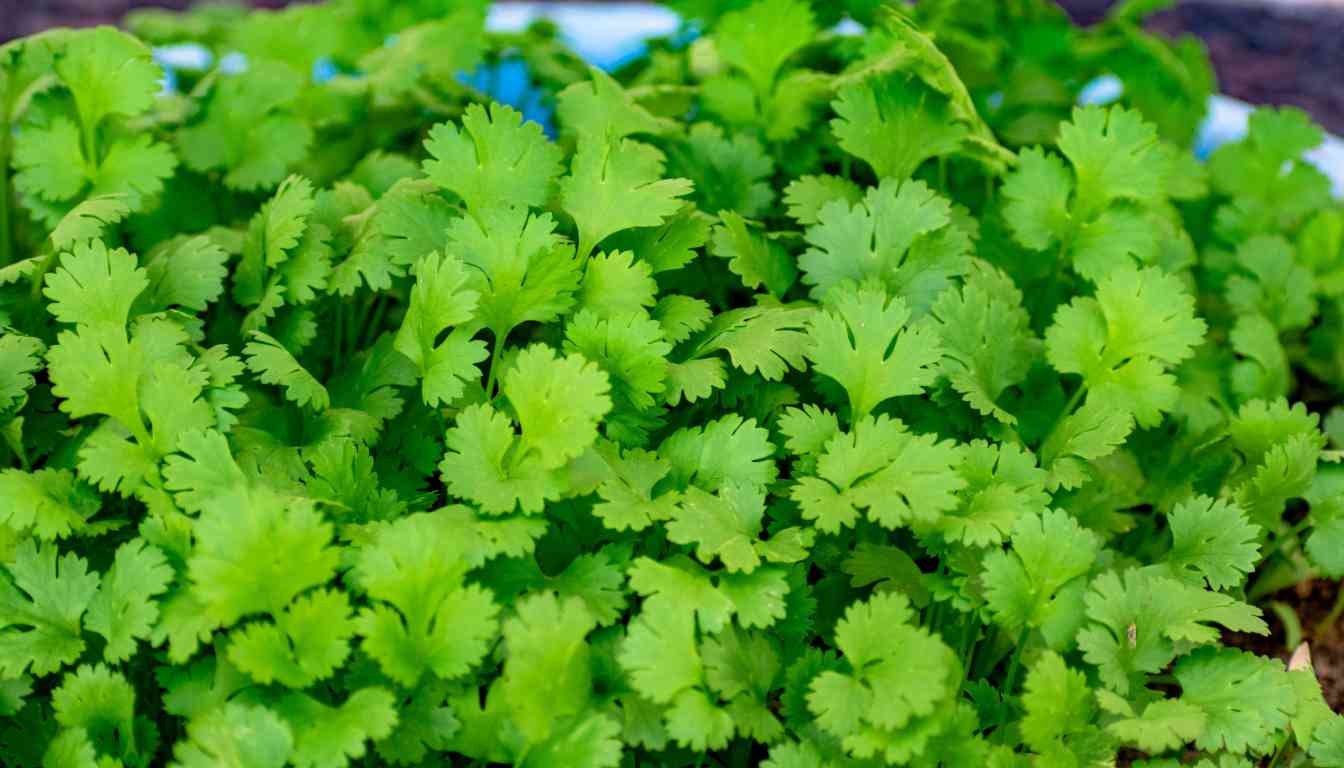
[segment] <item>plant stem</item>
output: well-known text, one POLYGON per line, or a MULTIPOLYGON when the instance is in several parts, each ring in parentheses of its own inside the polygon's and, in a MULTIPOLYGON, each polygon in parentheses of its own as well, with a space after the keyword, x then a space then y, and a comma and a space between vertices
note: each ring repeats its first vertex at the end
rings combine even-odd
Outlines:
POLYGON ((1050 444, 1059 430, 1068 418, 1073 412, 1086 393, 1087 389, 1086 381, 1079 386, 1079 388, 1072 395, 1046 437, 1041 444, 1042 448, 1050 444))
POLYGON ((11 132, 9 122, 0 123, 0 267, 6 266, 11 263, 13 259, 10 226, 10 184, 9 169, 11 142, 11 132))
POLYGON ((1320 638, 1324 636, 1328 636, 1334 629, 1341 616, 1344 615, 1344 584, 1338 589, 1335 601, 1330 611, 1316 626, 1313 633, 1314 638, 1320 638))
POLYGON ((334 325, 334 337, 332 345, 332 370, 333 374, 340 368, 341 358, 342 337, 344 329, 344 301, 337 297, 336 301, 334 325))
POLYGON ((1287 740, 1283 738, 1278 744, 1266 768, 1274 768, 1277 764, 1284 753, 1284 749, 1287 740))
POLYGON ((1019 636, 1011 657, 1004 684, 1002 691, 1005 695, 1011 695, 1015 689, 1016 678, 1021 661, 1021 657, 1029 634, 1029 628, 1024 626, 1019 636))
POLYGON ((496 333, 494 347, 492 351, 489 370, 486 383, 485 392, 487 399, 493 398, 494 394, 494 389, 498 379, 498 370, 501 362, 504 349, 504 344, 507 334, 502 334, 496 333))
POLYGON ((384 294, 379 296, 375 303, 372 314, 364 328, 361 337, 363 346, 369 346, 377 337, 383 319, 390 303, 388 296, 384 294))

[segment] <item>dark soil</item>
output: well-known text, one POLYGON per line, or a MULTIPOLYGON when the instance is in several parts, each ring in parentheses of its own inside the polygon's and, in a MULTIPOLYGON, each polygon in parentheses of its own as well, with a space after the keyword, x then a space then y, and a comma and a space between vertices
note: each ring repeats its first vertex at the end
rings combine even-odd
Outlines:
POLYGON ((1328 614, 1341 588, 1340 581, 1318 579, 1305 582, 1270 596, 1263 603, 1272 634, 1265 636, 1231 633, 1223 637, 1227 643, 1263 655, 1275 657, 1287 662, 1294 649, 1289 646, 1284 627, 1276 614, 1267 607, 1268 600, 1276 600, 1289 605, 1300 619, 1304 640, 1309 646, 1312 663, 1328 703, 1335 712, 1344 712, 1344 620, 1338 620, 1318 633, 1316 628, 1328 614))
MULTIPOLYGON (((194 4, 193 0, 0 0, 0 42, 58 26, 89 26, 101 24, 116 24, 128 11, 138 8, 156 7, 182 9, 194 4)), ((260 7, 279 7, 288 4, 288 0, 248 0, 248 4, 260 7)))
MULTIPOLYGON (((1306 110, 1331 132, 1344 135, 1344 44, 1344 6, 1319 2, 1275 4, 1251 1, 1207 0, 1185 0, 1172 9, 1153 16, 1148 27, 1168 35, 1192 34, 1202 39, 1210 52, 1222 92, 1254 104, 1291 104, 1306 110)), ((1100 18, 1114 0, 1060 0, 1080 23, 1090 23, 1100 18)))

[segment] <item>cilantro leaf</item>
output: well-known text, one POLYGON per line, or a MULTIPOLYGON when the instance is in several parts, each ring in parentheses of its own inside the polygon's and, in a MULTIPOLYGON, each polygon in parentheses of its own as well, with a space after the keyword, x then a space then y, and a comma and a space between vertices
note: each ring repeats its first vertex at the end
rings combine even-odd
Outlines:
POLYGON ((886 416, 865 418, 855 423, 850 432, 837 435, 828 441, 817 462, 815 476, 802 477, 794 486, 790 497, 800 505, 804 519, 813 521, 822 532, 833 533, 855 524, 863 510, 873 522, 891 530, 912 523, 933 523, 939 514, 956 507, 956 492, 966 484, 956 470, 961 450, 950 441, 938 441, 934 435, 917 435, 908 431, 903 424, 886 416))
POLYGON ((200 538, 186 566, 194 595, 202 602, 206 613, 225 626, 250 613, 279 613, 298 594, 329 579, 336 569, 338 554, 331 546, 332 526, 324 520, 311 500, 285 497, 269 490, 255 489, 249 492, 241 510, 225 505, 207 507, 195 524, 195 534, 200 538))
POLYGON ((461 120, 461 130, 449 123, 440 124, 431 131, 425 145, 432 159, 425 162, 424 171, 433 182, 459 196, 472 212, 499 205, 541 206, 547 200, 550 186, 560 171, 561 150, 548 142, 539 124, 524 120, 521 114, 506 105, 492 103, 488 109, 479 105, 468 106, 461 120))
POLYGON ((250 342, 242 350, 247 357, 248 368, 257 373, 259 380, 269 384, 283 385, 286 397, 301 406, 308 406, 318 411, 325 410, 330 404, 330 395, 324 386, 302 366, 289 350, 278 340, 260 331, 254 331, 250 342))
POLYGON ((134 539, 118 547, 111 567, 102 576, 98 591, 89 604, 85 619, 87 629, 105 638, 104 657, 108 662, 122 662, 134 653, 137 640, 148 637, 159 616, 160 608, 153 598, 167 591, 175 576, 165 557, 158 549, 138 539, 134 539))
POLYGON ((841 89, 832 105, 837 116, 830 125, 841 148, 869 163, 878 177, 900 180, 910 178, 922 163, 931 158, 954 153, 969 133, 967 127, 954 119, 947 99, 915 78, 897 73, 887 73, 841 89))
POLYGON ((1100 548, 1100 538, 1060 510, 1052 510, 1040 515, 1023 515, 1012 530, 1012 554, 997 550, 986 556, 984 563, 984 579, 987 604, 997 620, 1008 628, 1039 627, 1057 607, 1056 596, 1067 584, 1091 571, 1100 548))
POLYGON ((777 74, 786 61, 811 41, 817 30, 814 14, 807 3, 796 0, 759 0, 743 10, 725 14, 719 22, 715 39, 720 56, 728 63, 744 72, 759 94, 769 94, 773 89, 777 74))
POLYGON ((1198 708, 1205 716, 1204 725, 1195 743, 1203 749, 1225 748, 1233 752, 1241 752, 1249 748, 1261 754, 1272 750, 1272 732, 1286 724, 1294 706, 1292 687, 1286 672, 1278 661, 1254 656, 1234 649, 1202 648, 1178 662, 1173 671, 1182 691, 1180 701, 1198 708))
POLYGON ((15 469, 0 470, 0 522, 19 533, 29 531, 39 539, 52 540, 68 536, 82 528, 101 506, 96 495, 70 471, 45 468, 31 473, 15 469))
POLYGON ((31 538, 15 547, 13 558, 0 575, 0 674, 15 678, 30 669, 37 675, 48 674, 77 659, 85 647, 81 634, 81 619, 98 591, 99 575, 90 572, 86 561, 71 552, 58 557, 56 546, 48 544, 39 545, 31 538))
POLYGON ((427 405, 452 402, 462 395, 466 383, 477 379, 480 374, 478 366, 488 355, 484 343, 472 339, 470 324, 479 294, 464 287, 469 280, 464 267, 456 258, 431 254, 419 262, 410 303, 394 346, 418 367, 422 376, 422 397, 427 405), (466 326, 452 330, 442 342, 437 342, 440 336, 454 326, 466 326))
POLYGON ((1040 343, 1031 330, 1029 316, 1022 304, 1022 294, 1007 275, 976 261, 961 290, 952 289, 941 294, 930 310, 942 342, 943 359, 941 368, 951 384, 975 410, 1011 426, 1017 418, 995 403, 1009 387, 1020 384, 1025 380, 1032 362, 1039 355, 1040 343))
POLYGON ((892 397, 921 394, 936 378, 935 365, 943 354, 937 336, 924 326, 906 327, 911 311, 902 299, 888 297, 879 284, 866 283, 858 288, 841 288, 829 294, 826 309, 810 318, 808 332, 812 343, 806 353, 816 371, 840 383, 848 392, 852 422, 857 422, 867 417, 877 405, 892 397))
POLYGON ((810 286, 813 299, 823 300, 837 284, 847 281, 859 283, 874 277, 880 280, 892 294, 903 298, 916 316, 921 315, 954 278, 969 270, 970 238, 954 224, 949 203, 921 181, 887 180, 868 190, 862 202, 851 206, 843 199, 832 200, 820 209, 818 223, 808 228, 805 237, 811 248, 798 258, 804 283, 810 286))
POLYGON ((562 207, 574 219, 579 233, 578 255, 585 259, 606 237, 626 229, 657 226, 680 209, 682 203, 677 199, 692 193, 693 183, 683 178, 663 179, 665 159, 661 152, 650 145, 623 138, 594 137, 581 140, 571 163, 571 173, 559 182, 562 207))
POLYGON ((360 589, 376 602, 360 611, 355 620, 355 629, 363 639, 362 647, 390 678, 411 687, 428 671, 448 680, 463 675, 486 653, 496 633, 498 609, 489 590, 463 581, 467 567, 459 547, 435 518, 421 514, 402 518, 381 529, 373 540, 361 550, 352 573, 360 589))
POLYGON ((298 597, 275 616, 275 623, 250 622, 229 634, 228 659, 241 671, 264 685, 275 681, 292 688, 304 688, 329 675, 343 663, 349 652, 349 641, 354 631, 348 599, 344 593, 320 590, 298 597))
POLYGON ((1167 559, 1174 574, 1184 578, 1192 575, 1207 582, 1212 589, 1223 589, 1240 584, 1258 561, 1259 551, 1258 539, 1259 528, 1250 522, 1243 511, 1234 503, 1201 496, 1177 505, 1168 516, 1174 542, 1167 559))

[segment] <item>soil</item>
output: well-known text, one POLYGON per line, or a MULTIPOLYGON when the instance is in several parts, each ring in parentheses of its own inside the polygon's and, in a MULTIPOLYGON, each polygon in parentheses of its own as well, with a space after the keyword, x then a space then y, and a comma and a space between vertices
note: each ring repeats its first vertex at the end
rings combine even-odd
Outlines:
MULTIPOLYGON (((1192 34, 1202 39, 1209 50, 1222 92, 1254 104, 1290 104, 1302 108, 1333 133, 1344 136, 1344 44, 1344 5, 1318 0, 1311 2, 1269 2, 1218 0, 1184 0, 1171 9, 1152 16, 1148 28, 1170 36, 1192 34)), ((1060 0, 1079 23, 1089 24, 1101 18, 1114 0, 1060 0)))
POLYGON ((1317 579, 1304 582, 1270 596, 1261 602, 1271 629, 1270 636, 1229 633, 1222 638, 1228 644, 1288 662, 1294 648, 1289 645, 1284 625, 1275 613, 1267 608, 1269 601, 1274 600, 1287 604, 1299 616, 1304 640, 1309 646, 1312 665, 1321 683, 1326 700, 1334 711, 1344 713, 1344 619, 1338 620, 1318 633, 1316 629, 1330 611, 1343 585, 1338 581, 1317 579))
MULTIPOLYGON (((153 7, 181 9, 194 4, 193 0, 0 0, 0 42, 58 26, 89 26, 101 24, 115 24, 131 9, 153 7)), ((247 0, 248 4, 260 7, 279 7, 288 4, 287 0, 247 0)))

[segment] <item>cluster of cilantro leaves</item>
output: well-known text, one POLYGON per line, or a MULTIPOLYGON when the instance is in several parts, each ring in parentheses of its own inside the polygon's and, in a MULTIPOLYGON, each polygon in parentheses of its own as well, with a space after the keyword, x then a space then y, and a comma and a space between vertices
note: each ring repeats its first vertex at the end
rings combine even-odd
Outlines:
POLYGON ((0 764, 49 768, 511 764, 536 768, 981 766, 1344 767, 1344 718, 1328 707, 1309 663, 1286 664, 1224 644, 1226 633, 1269 633, 1260 603, 1286 585, 1344 576, 1344 418, 1344 210, 1304 157, 1323 134, 1294 110, 1258 111, 1246 139, 1196 163, 1189 146, 1213 80, 1198 44, 1150 38, 1137 23, 1158 2, 1122 2, 1100 26, 1079 31, 1047 0, 931 0, 892 9, 872 0, 675 1, 700 34, 659 41, 614 74, 588 69, 545 24, 517 34, 486 34, 477 0, 338 0, 269 13, 220 6, 131 17, 128 28, 49 32, 0 47, 0 764), (490 98, 490 69, 525 63, 548 127, 490 98), (219 63, 164 90, 148 44, 204 44, 219 63), (1101 73, 1125 83, 1119 104, 1076 108, 1079 91, 1101 73), (859 36, 825 31, 846 14, 867 26, 859 36))

